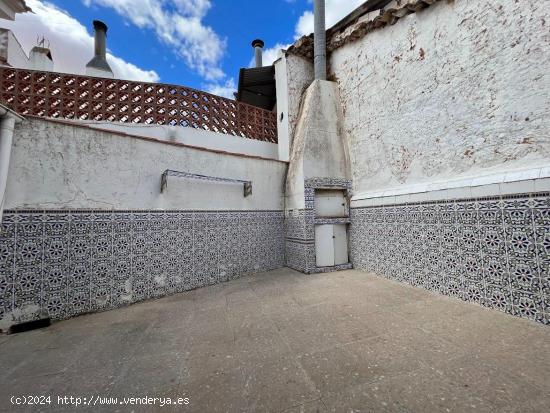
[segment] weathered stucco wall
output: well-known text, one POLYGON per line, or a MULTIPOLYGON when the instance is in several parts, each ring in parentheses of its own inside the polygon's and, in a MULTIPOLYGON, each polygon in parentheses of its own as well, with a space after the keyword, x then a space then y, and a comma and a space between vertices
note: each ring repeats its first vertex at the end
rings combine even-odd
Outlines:
POLYGON ((348 170, 348 155, 344 149, 340 131, 342 122, 342 115, 338 103, 340 99, 336 85, 332 82, 315 80, 307 90, 304 96, 301 112, 301 117, 296 127, 292 153, 286 181, 286 201, 285 208, 290 209, 303 209, 305 204, 305 192, 304 182, 309 179, 320 178, 349 179, 348 170))
POLYGON ((528 167, 545 166, 550 163, 550 78, 548 71, 550 64, 550 10, 547 4, 538 0, 512 1, 479 1, 457 0, 453 2, 440 2, 425 10, 401 19, 394 25, 371 32, 361 39, 336 50, 332 55, 330 68, 338 80, 343 103, 345 136, 350 146, 354 191, 358 193, 436 181, 483 175, 528 167))
POLYGON ((300 115, 300 111, 303 97, 308 87, 310 86, 314 79, 313 64, 307 60, 299 56, 291 55, 287 55, 286 59, 287 63, 288 95, 288 105, 289 133, 291 146, 300 115))
POLYGON ((343 102, 345 137, 349 143, 354 194, 352 201, 350 236, 351 259, 355 268, 543 323, 549 324, 550 258, 549 219, 550 111, 550 42, 548 2, 533 0, 438 1, 426 9, 399 19, 394 25, 376 29, 336 50, 332 56, 331 69, 338 81, 343 102))
POLYGON ((11 325, 46 317, 61 319, 89 312, 107 310, 140 301, 227 281, 249 273, 267 271, 282 267, 285 261, 284 244, 283 183, 287 165, 283 162, 219 153, 91 129, 58 122, 30 119, 16 127, 9 173, 5 212, 0 227, 0 330, 8 329, 11 325), (245 198, 243 185, 169 178, 167 191, 160 193, 161 175, 165 169, 253 181, 253 195, 245 198))
POLYGON ((278 159, 288 161, 290 158, 291 149, 300 115, 302 100, 307 88, 311 85, 314 77, 312 63, 299 56, 288 54, 281 50, 278 59, 274 64, 277 90, 278 149, 279 157, 278 159))
POLYGON ((136 124, 102 121, 83 121, 77 120, 72 122, 85 125, 91 128, 118 132, 134 136, 147 137, 174 143, 179 143, 191 146, 242 155, 248 155, 278 160, 278 145, 274 143, 245 138, 188 127, 165 125, 156 125, 136 124))
POLYGON ((88 128, 32 119, 18 125, 15 133, 6 194, 6 209, 110 209, 235 210, 283 210, 282 195, 286 163, 218 153, 121 136, 88 128), (161 174, 167 169, 219 177, 253 181, 253 195, 245 198, 242 186, 189 180, 178 178, 169 178, 167 191, 160 193, 161 174))

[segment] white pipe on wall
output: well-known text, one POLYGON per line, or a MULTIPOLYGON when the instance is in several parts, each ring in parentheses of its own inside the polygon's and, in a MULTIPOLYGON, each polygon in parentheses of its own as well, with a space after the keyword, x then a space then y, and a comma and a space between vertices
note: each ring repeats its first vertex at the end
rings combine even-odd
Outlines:
POLYGON ((8 175, 15 124, 18 121, 22 120, 21 117, 3 107, 0 107, 0 224, 2 219, 8 175))

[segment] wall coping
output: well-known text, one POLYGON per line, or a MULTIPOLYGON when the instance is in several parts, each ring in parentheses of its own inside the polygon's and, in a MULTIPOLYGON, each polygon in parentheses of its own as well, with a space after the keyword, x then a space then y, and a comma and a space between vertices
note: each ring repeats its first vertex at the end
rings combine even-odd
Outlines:
MULTIPOLYGON (((161 139, 132 134, 115 130, 93 126, 87 124, 83 124, 73 120, 50 118, 45 118, 33 115, 26 115, 26 118, 36 120, 60 124, 68 126, 102 132, 122 137, 132 138, 167 145, 197 150, 207 152, 239 157, 269 161, 287 164, 290 162, 281 160, 259 156, 208 148, 178 142, 174 142, 161 139)), ((231 135, 226 135, 229 139, 234 137, 231 135)))
POLYGON ((412 185, 392 188, 382 191, 374 191, 355 194, 351 201, 354 207, 370 206, 391 204, 458 199, 466 199, 509 195, 523 193, 550 192, 550 166, 541 167, 468 178, 412 185))

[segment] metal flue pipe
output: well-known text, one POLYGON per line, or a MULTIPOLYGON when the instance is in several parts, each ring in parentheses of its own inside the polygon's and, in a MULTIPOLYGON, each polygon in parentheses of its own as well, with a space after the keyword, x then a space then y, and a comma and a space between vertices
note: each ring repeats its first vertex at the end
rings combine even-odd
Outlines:
POLYGON ((327 75, 326 64, 326 32, 325 9, 325 0, 314 0, 314 64, 315 80, 326 80, 327 75))
POLYGON ((87 74, 95 76, 99 74, 94 71, 106 72, 112 74, 112 70, 107 61, 106 56, 106 52, 107 48, 106 44, 106 40, 108 28, 106 24, 98 20, 94 20, 93 23, 95 34, 94 57, 92 59, 86 66, 87 69, 91 69, 91 71, 87 70, 87 74))
POLYGON ((93 22, 95 38, 95 56, 106 60, 106 39, 108 28, 106 24, 98 20, 94 20, 93 22))
POLYGON ((256 68, 263 67, 263 48, 265 45, 263 41, 259 39, 257 39, 252 42, 252 47, 254 48, 255 52, 255 66, 256 68))

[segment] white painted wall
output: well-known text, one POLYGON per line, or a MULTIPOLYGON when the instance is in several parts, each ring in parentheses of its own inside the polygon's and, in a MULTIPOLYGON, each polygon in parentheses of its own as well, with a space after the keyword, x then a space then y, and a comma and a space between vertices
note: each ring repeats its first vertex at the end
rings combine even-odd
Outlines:
POLYGON ((338 79, 344 114, 344 132, 350 148, 354 193, 380 192, 419 185, 439 184, 462 178, 471 180, 485 176, 502 176, 508 172, 550 166, 550 36, 548 26, 550 11, 547 2, 536 0, 496 0, 476 1, 458 0, 453 2, 439 2, 424 11, 410 15, 391 26, 371 32, 361 39, 336 50, 331 58, 331 69, 338 79))
POLYGON ((20 43, 11 30, 0 28, 0 64, 5 63, 12 67, 24 69, 44 71, 53 71, 54 66, 53 61, 47 57, 48 49, 41 47, 34 47, 28 57, 20 43))
POLYGON ((54 65, 53 61, 48 57, 48 53, 50 53, 49 49, 41 47, 33 47, 30 52, 29 57, 29 66, 32 70, 43 71, 54 71, 54 65))
POLYGON ((239 154, 262 157, 270 159, 279 159, 278 144, 207 131, 190 127, 173 126, 120 123, 97 121, 87 121, 75 120, 74 123, 85 125, 94 128, 113 131, 138 136, 146 137, 193 146, 239 154))
POLYGON ((6 194, 6 209, 120 209, 271 210, 283 210, 283 184, 287 165, 283 162, 231 155, 161 143, 99 131, 82 126, 74 126, 46 120, 31 119, 16 126, 6 194), (253 181, 253 195, 244 199, 242 186, 169 178, 167 192, 160 194, 161 175, 166 168, 200 174, 253 181))
POLYGON ((280 50, 278 59, 274 62, 276 86, 276 99, 277 123, 278 145, 279 159, 287 162, 290 158, 289 114, 288 105, 289 96, 288 89, 289 84, 287 70, 287 62, 285 54, 280 50))
POLYGON ((313 178, 332 178, 349 179, 349 165, 347 149, 341 137, 342 115, 339 104, 340 99, 337 86, 334 82, 315 80, 309 87, 304 96, 299 120, 295 132, 286 184, 286 209, 301 209, 305 207, 304 188, 304 181, 313 178))
POLYGON ((0 29, 0 55, 7 63, 9 65, 13 67, 28 69, 30 68, 29 59, 23 49, 21 45, 17 39, 11 31, 6 29, 0 29))
POLYGON ((314 79, 314 72, 312 63, 301 57, 293 55, 288 55, 286 59, 287 63, 288 95, 288 107, 289 129, 289 134, 292 147, 292 140, 293 140, 300 115, 300 110, 303 98, 307 89, 312 83, 314 79))
POLYGON ((299 119, 302 100, 308 87, 310 86, 314 79, 313 64, 305 59, 291 54, 287 55, 281 54, 275 64, 277 91, 277 111, 280 160, 287 160, 290 158, 291 148, 294 136, 299 119))

